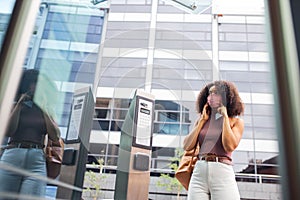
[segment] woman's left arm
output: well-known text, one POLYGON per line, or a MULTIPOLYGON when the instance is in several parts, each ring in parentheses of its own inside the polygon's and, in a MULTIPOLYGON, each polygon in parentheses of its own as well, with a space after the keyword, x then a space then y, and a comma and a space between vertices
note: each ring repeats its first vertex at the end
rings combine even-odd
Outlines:
POLYGON ((233 125, 231 125, 231 121, 227 114, 227 110, 226 107, 222 106, 223 107, 219 108, 219 112, 223 115, 223 119, 222 138, 222 142, 224 149, 226 152, 230 152, 234 151, 237 147, 242 137, 242 136, 244 129, 244 121, 240 118, 234 118, 233 125))

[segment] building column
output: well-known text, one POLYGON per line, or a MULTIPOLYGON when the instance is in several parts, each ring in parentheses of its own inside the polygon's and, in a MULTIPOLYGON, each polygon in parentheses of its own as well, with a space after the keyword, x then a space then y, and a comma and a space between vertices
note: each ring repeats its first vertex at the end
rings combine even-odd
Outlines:
POLYGON ((157 12, 158 4, 158 0, 152 0, 151 17, 149 35, 148 46, 148 50, 146 68, 145 88, 146 93, 147 92, 151 92, 152 84, 153 65, 154 59, 154 49, 155 45, 156 29, 157 12))

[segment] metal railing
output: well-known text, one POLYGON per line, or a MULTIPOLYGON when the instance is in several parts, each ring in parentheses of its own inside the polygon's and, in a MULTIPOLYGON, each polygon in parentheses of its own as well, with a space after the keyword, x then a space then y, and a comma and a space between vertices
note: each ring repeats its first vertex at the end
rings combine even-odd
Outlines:
MULTIPOLYGON (((263 174, 257 174, 239 173, 235 173, 236 178, 238 182, 253 182, 260 183, 260 184, 268 182, 269 183, 277 183, 277 185, 280 181, 281 176, 277 175, 263 174)), ((117 170, 117 166, 105 165, 101 166, 96 164, 87 164, 86 167, 88 169, 99 169, 100 171, 99 170, 100 173, 104 172, 104 174, 106 170, 117 170)), ((150 168, 150 172, 155 173, 174 174, 175 172, 174 170, 170 169, 164 169, 154 168, 150 168)))
POLYGON ((273 183, 279 183, 281 176, 277 175, 263 174, 257 174, 239 173, 235 173, 235 174, 237 181, 244 182, 254 182, 259 183, 261 184, 266 182, 273 183), (252 181, 249 181, 250 179, 252 181), (246 181, 247 179, 248 181, 246 181))

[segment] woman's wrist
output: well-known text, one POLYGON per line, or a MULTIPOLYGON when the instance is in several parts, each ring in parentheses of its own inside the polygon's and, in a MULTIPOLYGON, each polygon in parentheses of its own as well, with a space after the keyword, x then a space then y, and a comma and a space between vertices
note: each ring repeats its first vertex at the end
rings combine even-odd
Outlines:
POLYGON ((229 125, 230 128, 230 121, 228 115, 225 116, 223 116, 223 125, 225 123, 229 125))
POLYGON ((209 117, 206 113, 206 115, 202 114, 200 117, 199 122, 202 121, 207 121, 209 117))
POLYGON ((229 115, 228 117, 227 113, 223 115, 223 117, 229 119, 229 115))

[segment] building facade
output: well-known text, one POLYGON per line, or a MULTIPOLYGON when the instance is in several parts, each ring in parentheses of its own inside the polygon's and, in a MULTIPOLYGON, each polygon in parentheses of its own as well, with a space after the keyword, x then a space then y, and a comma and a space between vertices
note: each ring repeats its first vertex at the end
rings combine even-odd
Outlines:
MULTIPOLYGON (((181 147, 183 139, 192 126, 197 116, 195 109, 195 101, 199 90, 207 83, 214 80, 223 79, 233 81, 237 86, 245 104, 246 110, 244 117, 245 122, 245 130, 241 143, 233 156, 235 163, 235 171, 240 172, 250 164, 259 165, 265 160, 275 157, 278 153, 276 130, 274 119, 274 107, 267 44, 263 1, 256 1, 245 15, 239 11, 214 8, 209 9, 200 15, 192 15, 162 1, 126 1, 127 3, 112 0, 106 26, 105 42, 104 42, 99 76, 96 109, 91 144, 92 153, 116 157, 114 146, 118 144, 120 128, 125 117, 134 89, 142 88, 155 94, 156 100, 153 145, 154 166, 167 167, 167 163, 155 163, 155 158, 163 158, 174 155, 174 149, 181 147), (102 150, 97 149, 100 143, 102 150)), ((246 5, 239 5, 242 9, 247 10, 246 5)), ((107 158, 108 165, 112 164, 109 158, 107 158)))
MULTIPOLYGON (((155 112, 151 166, 152 174, 173 173, 169 166, 171 157, 176 156, 176 149, 182 149, 182 141, 192 127, 197 117, 195 102, 199 91, 206 83, 216 80, 232 80, 238 88, 246 108, 244 116, 245 130, 240 144, 233 155, 234 167, 239 182, 278 182, 278 177, 259 175, 268 173, 260 168, 274 167, 276 175, 277 162, 265 162, 278 156, 278 147, 274 112, 273 89, 271 78, 266 30, 265 6, 263 0, 241 2, 234 0, 224 2, 218 1, 202 13, 197 15, 188 13, 162 0, 113 0, 100 3, 85 1, 65 1, 43 0, 38 14, 35 28, 24 65, 25 68, 35 68, 46 73, 55 81, 60 93, 60 101, 57 106, 58 122, 64 137, 69 123, 73 93, 76 88, 91 86, 94 92, 96 104, 90 143, 90 158, 103 159, 104 172, 112 172, 117 168, 118 146, 120 139, 120 131, 129 107, 134 92, 137 88, 142 89, 155 95, 155 112)), ((1 26, 4 31, 10 14, 4 14, 1 18, 1 26)), ((254 195, 250 195, 252 199, 260 199, 254 195)), ((4 36, 1 32, 1 43, 4 36)))

